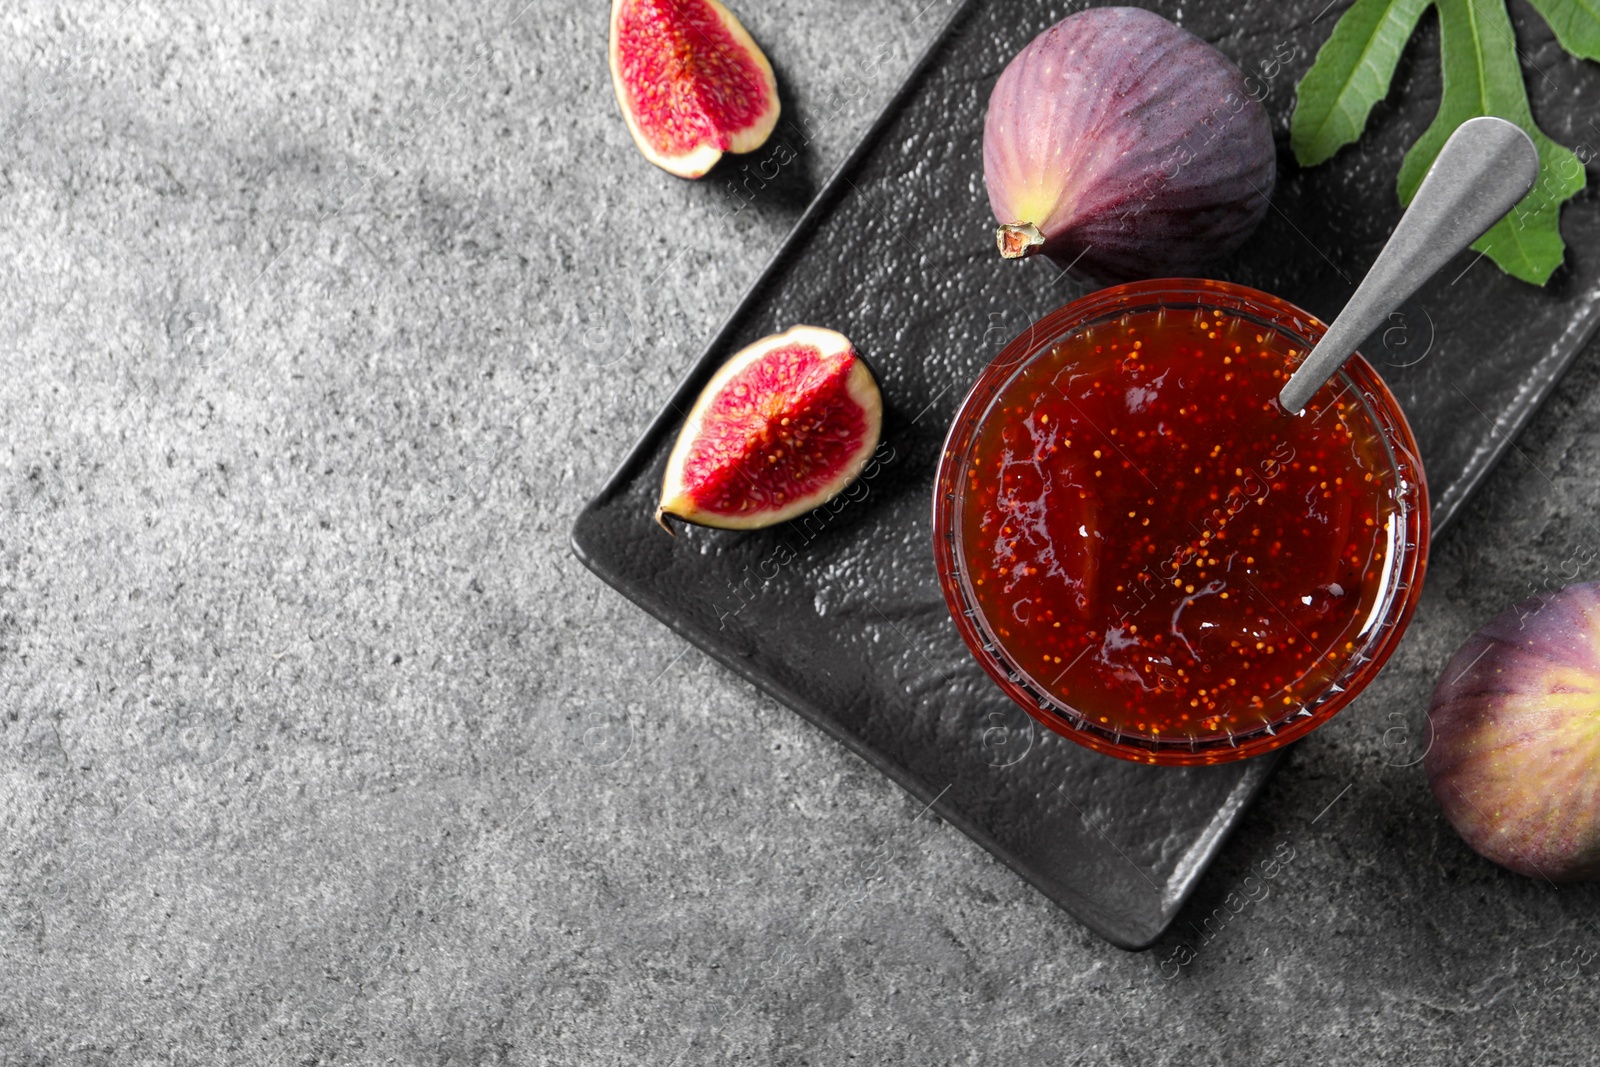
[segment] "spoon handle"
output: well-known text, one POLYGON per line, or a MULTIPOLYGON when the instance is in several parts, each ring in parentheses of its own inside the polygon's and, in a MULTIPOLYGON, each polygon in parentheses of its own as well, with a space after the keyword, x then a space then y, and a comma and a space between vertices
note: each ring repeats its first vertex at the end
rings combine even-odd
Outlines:
POLYGON ((1296 414, 1378 326, 1440 268, 1503 217, 1531 189, 1539 173, 1539 156, 1529 137, 1512 122, 1492 117, 1476 117, 1461 124, 1445 143, 1408 208, 1372 267, 1336 319, 1281 391, 1278 401, 1289 414, 1296 414))

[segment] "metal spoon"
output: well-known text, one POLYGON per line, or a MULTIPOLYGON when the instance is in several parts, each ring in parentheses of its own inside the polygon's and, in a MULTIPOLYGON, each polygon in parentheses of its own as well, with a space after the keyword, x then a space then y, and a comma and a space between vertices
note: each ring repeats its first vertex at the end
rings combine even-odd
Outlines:
POLYGON ((1375 329, 1441 267, 1503 217, 1532 187, 1539 174, 1539 156, 1529 137, 1512 122, 1492 117, 1477 117, 1462 123, 1445 143, 1391 237, 1347 304, 1281 391, 1278 401, 1289 414, 1296 414, 1375 329))

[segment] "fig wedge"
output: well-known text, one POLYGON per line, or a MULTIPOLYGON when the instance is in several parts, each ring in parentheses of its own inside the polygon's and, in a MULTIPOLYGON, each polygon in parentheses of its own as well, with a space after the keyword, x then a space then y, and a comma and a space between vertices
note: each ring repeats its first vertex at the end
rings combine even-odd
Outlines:
POLYGON ((878 446, 882 422, 882 397, 873 375, 844 335, 820 327, 800 326, 765 338, 736 353, 711 379, 688 415, 667 464, 656 520, 671 534, 670 519, 725 529, 754 529, 788 521, 822 505, 842 491, 859 475, 878 446))
POLYGON ((645 158, 671 173, 691 180, 707 173, 726 152, 743 153, 761 148, 776 126, 780 109, 775 76, 767 58, 735 16, 717 0, 614 0, 611 14, 609 55, 613 86, 632 137, 645 158))

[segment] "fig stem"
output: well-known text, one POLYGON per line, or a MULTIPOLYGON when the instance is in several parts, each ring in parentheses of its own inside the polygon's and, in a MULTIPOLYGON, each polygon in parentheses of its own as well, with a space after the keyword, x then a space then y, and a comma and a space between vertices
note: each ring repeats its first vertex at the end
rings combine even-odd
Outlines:
POLYGON ((669 536, 676 537, 676 532, 667 521, 669 513, 664 508, 658 507, 655 512, 654 516, 655 520, 669 536))
POLYGON ((1028 257, 1040 251, 1046 239, 1039 229, 1032 223, 1001 224, 996 231, 996 242, 1002 257, 1008 259, 1019 259, 1028 257))

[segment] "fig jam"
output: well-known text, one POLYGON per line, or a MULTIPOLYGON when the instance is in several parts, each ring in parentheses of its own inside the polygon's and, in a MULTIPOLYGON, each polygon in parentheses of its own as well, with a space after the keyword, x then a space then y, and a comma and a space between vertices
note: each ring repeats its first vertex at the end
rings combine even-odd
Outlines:
POLYGON ((974 437, 960 485, 959 552, 976 607, 1010 662, 1053 699, 1099 730, 1157 741, 1224 741, 1292 719, 1345 669, 1382 613, 1396 534, 1395 462, 1357 392, 1337 376, 1298 417, 1285 414, 1275 399, 1304 350, 1289 336, 1225 311, 1149 308, 1083 329, 1027 363, 997 392, 974 437))

